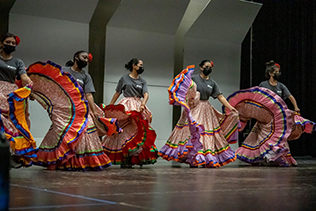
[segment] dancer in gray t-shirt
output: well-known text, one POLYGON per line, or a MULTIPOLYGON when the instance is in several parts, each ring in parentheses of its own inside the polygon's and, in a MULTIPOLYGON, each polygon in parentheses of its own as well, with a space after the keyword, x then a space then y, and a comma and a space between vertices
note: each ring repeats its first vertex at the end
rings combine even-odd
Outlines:
MULTIPOLYGON (((47 103, 38 100, 41 99, 37 93, 43 93, 48 102, 53 103, 50 106, 54 108, 49 114, 52 121, 52 126, 43 140, 38 150, 38 164, 44 166, 51 170, 59 169, 80 171, 93 170, 99 171, 111 166, 111 162, 106 154, 100 141, 100 137, 106 135, 109 128, 105 123, 111 121, 104 119, 104 113, 94 102, 93 94, 95 91, 91 77, 84 69, 92 59, 92 55, 82 50, 76 52, 73 56, 73 60, 67 62, 66 67, 62 67, 63 73, 58 73, 59 66, 53 64, 55 68, 54 72, 62 77, 53 77, 45 83, 40 77, 35 81, 36 85, 36 98, 45 109, 47 103), (68 131, 74 132, 74 128, 78 129, 78 125, 81 125, 79 130, 76 130, 77 135, 73 138, 69 135, 60 136, 65 126, 70 127, 68 131), (73 101, 69 104, 70 99, 78 94, 77 89, 80 93, 81 101, 73 101), (54 88, 50 80, 54 80, 56 84, 60 85, 63 87, 52 89, 48 88, 54 88), (60 83, 65 75, 70 78, 64 82, 60 83), (80 121, 81 117, 83 121, 75 122, 78 116, 80 121), (61 93, 65 93, 68 97, 64 97, 61 93), (82 100, 83 94, 84 91, 84 101, 82 100), (67 122, 72 119, 71 124, 67 122)), ((49 69, 42 74, 44 75, 50 72, 49 69)), ((51 65, 45 65, 47 68, 51 68, 51 65)))
POLYGON ((68 61, 65 68, 64 66, 62 69, 65 73, 66 72, 70 73, 83 89, 85 93, 85 97, 88 102, 89 106, 89 110, 90 108, 92 113, 95 117, 99 117, 95 109, 93 94, 95 93, 95 90, 92 79, 89 73, 87 73, 84 69, 87 65, 89 61, 89 55, 87 52, 83 51, 79 51, 75 53, 73 61, 68 61))
MULTIPOLYGON (((26 73, 24 64, 22 60, 13 57, 12 55, 16 47, 19 43, 19 38, 11 33, 7 33, 2 35, 0 39, 0 92, 1 112, 0 112, 3 125, 0 126, 5 129, 6 133, 10 134, 15 141, 12 141, 11 145, 13 146, 14 150, 11 151, 12 156, 11 159, 11 167, 16 168, 22 165, 31 165, 30 157, 35 149, 32 149, 32 140, 27 139, 15 138, 24 135, 19 132, 12 122, 12 118, 9 114, 9 104, 7 103, 8 95, 18 89, 18 87, 15 83, 15 79, 21 79, 21 86, 32 85, 33 82, 26 73)), ((21 111, 22 114, 27 111, 27 105, 25 111, 21 111)))
POLYGON ((250 132, 240 146, 236 151, 238 159, 251 164, 258 165, 297 166, 297 163, 291 154, 288 141, 298 139, 302 133, 312 133, 315 128, 315 123, 309 120, 304 118, 299 114, 300 110, 297 105, 295 98, 291 94, 285 85, 279 82, 280 74, 280 65, 272 61, 266 63, 265 75, 268 80, 261 82, 259 86, 241 90, 234 93, 228 97, 228 101, 238 109, 243 130, 249 121, 255 119, 257 120, 250 132), (294 106, 295 112, 288 109, 286 104, 283 99, 289 98, 294 106))
POLYGON ((25 66, 22 60, 13 57, 12 54, 15 50, 15 49, 18 44, 16 36, 12 34, 8 33, 6 33, 1 37, 0 44, 0 81, 6 81, 12 83, 14 83, 16 78, 21 78, 22 82, 22 85, 31 85, 32 83, 31 79, 27 76, 25 69, 25 66))
MULTIPOLYGON (((190 141, 191 134, 189 120, 186 112, 184 110, 176 126, 168 139, 166 144, 160 149, 159 154, 163 159, 189 163, 192 168, 200 166, 210 168, 222 166, 234 161, 236 158, 234 151, 230 148, 229 143, 234 143, 237 141, 238 133, 238 113, 235 108, 230 105, 222 94, 217 84, 209 75, 211 74, 213 66, 213 62, 209 60, 203 60, 199 65, 199 75, 192 76, 193 84, 186 94, 187 102, 190 108, 191 118, 196 121, 196 123, 203 126, 204 130, 201 131, 199 135, 199 141, 203 147, 199 148, 195 148, 198 144, 191 144, 190 141), (210 96, 220 101, 224 106, 228 107, 230 111, 225 114, 223 114, 216 110, 208 101, 210 96)), ((180 84, 173 84, 173 86, 177 86, 180 84)))
POLYGON ((154 144, 156 137, 156 133, 150 126, 152 115, 146 105, 149 95, 146 82, 140 75, 144 72, 143 62, 142 60, 135 58, 128 62, 124 67, 131 72, 121 77, 117 85, 116 90, 108 107, 111 110, 105 111, 106 116, 110 114, 114 111, 118 119, 123 130, 123 132, 114 136, 108 137, 104 137, 102 141, 105 149, 113 164, 121 164, 121 168, 129 168, 135 165, 152 164, 156 162, 157 154, 157 149, 154 144), (118 102, 118 105, 113 105, 122 93, 123 93, 124 98, 118 102), (123 105, 126 113, 120 113, 116 111, 123 105))
POLYGON ((266 63, 266 68, 265 77, 269 80, 264 81, 259 84, 260 87, 263 87, 269 89, 278 95, 284 100, 288 98, 290 100, 294 107, 294 110, 299 113, 301 111, 300 110, 297 105, 297 103, 294 97, 289 91, 287 87, 282 83, 278 82, 279 78, 280 80, 281 73, 280 69, 280 65, 276 63, 273 62, 275 61, 271 61, 266 63))

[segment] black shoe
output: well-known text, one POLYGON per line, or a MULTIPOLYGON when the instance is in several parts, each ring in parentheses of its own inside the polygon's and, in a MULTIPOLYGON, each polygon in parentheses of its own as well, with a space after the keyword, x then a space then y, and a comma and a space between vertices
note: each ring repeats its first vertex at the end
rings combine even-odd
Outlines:
POLYGON ((121 168, 132 168, 133 164, 131 162, 132 157, 125 157, 123 163, 121 164, 121 168))
POLYGON ((10 159, 10 168, 14 168, 17 169, 22 167, 23 166, 22 162, 19 161, 18 157, 15 156, 11 156, 10 159))
POLYGON ((121 168, 132 168, 132 164, 121 164, 121 168))

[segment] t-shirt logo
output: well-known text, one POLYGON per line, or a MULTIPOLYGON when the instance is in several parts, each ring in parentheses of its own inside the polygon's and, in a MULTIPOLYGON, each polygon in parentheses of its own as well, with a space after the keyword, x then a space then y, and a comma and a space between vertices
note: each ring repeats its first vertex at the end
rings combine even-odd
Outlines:
POLYGON ((80 84, 84 84, 84 82, 82 80, 78 79, 77 78, 77 82, 80 84))
POLYGON ((208 88, 212 89, 213 87, 211 85, 207 85, 208 88))
POLYGON ((140 85, 136 85, 136 87, 141 89, 143 87, 140 85))
POLYGON ((7 68, 12 70, 16 70, 16 67, 15 67, 8 65, 7 64, 7 68))
POLYGON ((281 94, 283 92, 280 90, 276 90, 278 91, 276 92, 281 94))

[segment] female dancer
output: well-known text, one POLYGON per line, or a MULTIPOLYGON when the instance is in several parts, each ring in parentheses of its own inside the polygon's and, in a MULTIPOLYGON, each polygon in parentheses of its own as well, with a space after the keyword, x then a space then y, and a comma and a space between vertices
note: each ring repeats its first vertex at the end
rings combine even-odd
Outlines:
POLYGON ((129 168, 135 164, 141 165, 146 164, 152 164, 156 162, 157 154, 157 150, 154 142, 156 138, 156 132, 149 126, 152 119, 152 115, 146 105, 149 95, 146 82, 140 75, 144 72, 143 62, 142 60, 135 58, 128 62, 124 67, 131 72, 121 77, 117 85, 115 94, 113 96, 109 106, 105 107, 104 111, 106 116, 114 116, 119 119, 120 126, 123 130, 123 133, 112 136, 111 137, 107 136, 103 138, 102 142, 108 155, 110 158, 113 164, 121 164, 122 169, 123 167, 129 168), (124 98, 120 100, 117 106, 113 105, 118 99, 123 91, 124 98))
POLYGON ((116 127, 115 121, 103 118, 104 115, 101 109, 95 105, 92 95, 95 91, 92 80, 90 75, 83 70, 92 59, 86 51, 79 51, 74 54, 73 62, 69 66, 61 68, 57 65, 51 62, 47 62, 46 64, 36 63, 29 68, 30 77, 34 79, 34 96, 39 103, 48 111, 53 124, 42 142, 37 154, 38 158, 37 164, 49 167, 47 169, 84 170, 101 170, 111 165, 111 162, 105 153, 101 144, 99 136, 115 132, 110 127, 116 127), (35 73, 41 73, 53 79, 56 83, 51 83, 49 80, 42 78, 35 73), (88 100, 88 106, 85 100, 84 99, 88 100), (60 86, 56 86, 57 82, 60 86), (54 90, 53 92, 48 90, 54 90))
POLYGON ((266 63, 266 68, 265 75, 268 80, 260 83, 259 87, 254 87, 233 93, 228 99, 231 104, 239 111, 242 127, 244 128, 248 120, 252 119, 256 119, 257 121, 249 134, 240 147, 236 151, 238 159, 251 164, 275 165, 286 166, 297 165, 296 161, 291 155, 289 146, 287 141, 299 138, 303 132, 310 133, 314 130, 315 123, 309 120, 305 119, 299 115, 300 110, 297 105, 295 98, 291 94, 285 85, 278 81, 281 74, 280 71, 280 65, 271 61, 266 63), (283 99, 289 98, 293 105, 295 112, 288 109, 287 106, 283 99))
POLYGON ((189 148, 193 148, 187 143, 192 132, 189 131, 188 116, 184 111, 181 116, 181 117, 164 147, 159 152, 160 156, 167 160, 172 160, 189 163, 191 167, 196 167, 200 165, 206 167, 219 167, 234 161, 236 159, 235 152, 229 147, 229 143, 234 143, 237 141, 238 133, 238 114, 235 108, 230 105, 222 94, 216 82, 208 76, 212 72, 213 64, 210 60, 203 60, 200 64, 200 74, 192 77, 194 84, 188 92, 188 101, 191 111, 192 118, 200 125, 204 126, 204 129, 200 136, 199 140, 202 145, 202 148, 197 150, 196 154, 192 154, 189 148), (229 107, 230 111, 225 114, 219 112, 207 101, 211 95, 215 100, 216 98, 224 105, 229 107), (187 145, 188 145, 187 150, 182 149, 187 145), (197 100, 193 100, 198 97, 200 98, 197 100), (197 88, 197 92, 193 91, 197 88), (190 152, 188 157, 187 152, 190 152))
MULTIPOLYGON (((32 82, 30 78, 26 75, 25 66, 23 61, 12 56, 12 54, 15 50, 20 41, 18 37, 10 33, 6 33, 0 37, 0 100, 1 125, 2 131, 6 133, 7 137, 11 139, 11 152, 14 158, 12 161, 18 162, 24 165, 31 165, 31 158, 35 156, 34 151, 36 148, 35 142, 31 136, 26 137, 25 133, 21 132, 22 126, 16 125, 20 119, 27 123, 27 102, 21 98, 19 101, 25 103, 25 105, 21 107, 21 111, 17 117, 14 113, 10 114, 10 108, 12 109, 15 105, 12 101, 12 105, 8 100, 12 100, 15 98, 7 96, 18 89, 18 85, 15 84, 16 79, 21 79, 20 84, 23 86, 31 86, 32 82)), ((26 124, 24 129, 28 130, 29 129, 27 124, 26 124)), ((15 113, 17 113, 17 108, 14 107, 15 113)), ((16 163, 13 167, 18 165, 16 163)), ((17 97, 19 95, 14 95, 17 97)))
POLYGON ((280 69, 280 65, 276 63, 273 62, 275 61, 271 61, 266 63, 266 68, 265 77, 269 80, 264 81, 259 84, 259 87, 263 87, 269 89, 279 96, 284 100, 288 98, 290 100, 294 107, 294 109, 298 114, 300 111, 300 110, 297 105, 297 103, 295 99, 291 94, 286 86, 282 83, 278 81, 280 79, 281 73, 280 69))

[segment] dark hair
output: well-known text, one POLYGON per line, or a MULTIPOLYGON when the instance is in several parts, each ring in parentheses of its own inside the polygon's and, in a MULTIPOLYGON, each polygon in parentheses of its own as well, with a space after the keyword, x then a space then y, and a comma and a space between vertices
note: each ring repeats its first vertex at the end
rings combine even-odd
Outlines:
POLYGON ((271 61, 265 63, 266 67, 265 71, 265 75, 266 79, 269 79, 270 77, 269 73, 271 73, 271 74, 278 68, 279 68, 273 60, 269 60, 271 61))
POLYGON ((129 70, 131 73, 133 69, 133 65, 137 65, 141 59, 135 58, 131 59, 126 65, 125 63, 125 68, 129 70))
POLYGON ((16 39, 16 36, 14 34, 10 33, 6 33, 2 35, 0 39, 0 40, 2 44, 4 40, 9 37, 14 37, 12 38, 16 39))
POLYGON ((201 61, 202 62, 198 65, 202 68, 206 62, 212 62, 209 60, 205 60, 201 61))
POLYGON ((74 54, 73 59, 74 60, 70 60, 66 62, 65 66, 70 67, 68 66, 73 66, 75 61, 75 57, 78 56, 78 58, 80 54, 83 53, 87 53, 87 52, 83 50, 79 50, 81 51, 78 51, 74 54))

